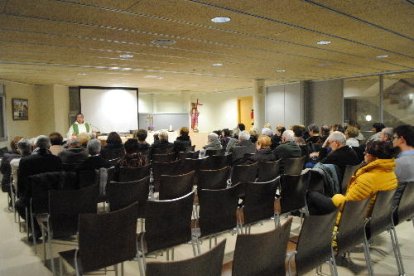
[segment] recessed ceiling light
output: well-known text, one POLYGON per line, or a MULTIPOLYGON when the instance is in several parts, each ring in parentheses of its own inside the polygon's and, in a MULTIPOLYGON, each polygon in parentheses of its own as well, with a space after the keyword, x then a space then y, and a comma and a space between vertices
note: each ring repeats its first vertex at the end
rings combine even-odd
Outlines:
POLYGON ((221 63, 215 63, 211 65, 214 67, 220 67, 224 65, 221 63))
POLYGON ((327 45, 331 43, 331 41, 325 40, 320 40, 322 41, 318 41, 317 44, 320 45, 327 45))
POLYGON ((167 39, 157 39, 150 42, 153 44, 159 46, 168 46, 173 45, 177 42, 175 40, 167 39))
POLYGON ((113 70, 118 70, 121 68, 119 67, 111 67, 108 69, 113 70))
POLYGON ((134 55, 130 54, 122 54, 118 56, 121 58, 126 59, 130 59, 134 57, 134 55))
POLYGON ((379 55, 375 57, 378 59, 382 59, 387 58, 390 56, 386 54, 383 55, 379 55))
POLYGON ((86 76, 88 74, 86 73, 82 72, 77 74, 80 76, 86 76))
POLYGON ((278 73, 283 73, 287 71, 284 69, 276 69, 277 74, 278 73))
POLYGON ((154 75, 147 75, 145 76, 144 77, 144 78, 151 79, 159 79, 159 80, 163 79, 163 77, 154 75))
POLYGON ((215 17, 211 19, 212 22, 217 23, 226 23, 231 21, 230 17, 215 17))
POLYGON ((132 68, 121 68, 122 71, 128 71, 132 70, 132 68))

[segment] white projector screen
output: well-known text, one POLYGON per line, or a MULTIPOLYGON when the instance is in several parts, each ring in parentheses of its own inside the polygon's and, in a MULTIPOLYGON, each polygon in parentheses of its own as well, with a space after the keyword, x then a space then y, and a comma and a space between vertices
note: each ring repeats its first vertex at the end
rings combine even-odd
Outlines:
POLYGON ((102 133, 108 133, 112 131, 121 132, 127 132, 138 128, 138 95, 137 89, 107 88, 90 88, 80 87, 81 112, 84 113, 85 121, 89 123, 96 129, 102 133))

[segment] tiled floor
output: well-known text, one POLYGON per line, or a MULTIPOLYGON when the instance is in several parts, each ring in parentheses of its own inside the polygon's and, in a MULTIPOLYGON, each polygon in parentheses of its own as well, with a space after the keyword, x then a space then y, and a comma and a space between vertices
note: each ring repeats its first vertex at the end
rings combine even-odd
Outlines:
MULTIPOLYGON (((18 226, 14 221, 13 214, 6 209, 6 194, 0 194, 0 276, 29 275, 31 276, 52 275, 51 271, 42 263, 43 249, 41 245, 38 246, 37 254, 35 254, 33 247, 26 242, 26 234, 18 232, 18 226)), ((374 275, 398 275, 390 240, 388 233, 383 233, 376 238, 371 248, 371 256, 374 263, 374 275)), ((414 230, 412 222, 405 222, 397 227, 397 231, 406 272, 407 275, 414 275, 414 230)), ((357 247, 351 254, 351 261, 342 260, 338 260, 338 272, 340 276, 345 275, 367 275, 362 247, 357 247)), ((226 248, 225 262, 231 259, 235 244, 236 236, 229 232, 218 239, 227 238, 226 248)), ((175 249, 175 260, 184 259, 192 256, 192 248, 190 244, 180 246, 175 249)), ((125 262, 125 275, 139 275, 137 262, 125 262)), ((274 228, 274 221, 269 221, 252 228, 252 233, 262 232, 274 228)), ((74 247, 63 243, 53 245, 53 251, 56 258, 57 252, 74 247)), ((202 243, 202 251, 205 252, 209 247, 208 239, 202 243)), ((292 231, 298 231, 298 221, 296 218, 292 227, 292 231)), ((329 266, 323 265, 323 272, 329 275, 329 266)), ((156 260, 165 261, 165 256, 158 256, 156 260)), ((114 272, 107 272, 107 275, 114 275, 114 272)), ((315 275, 314 271, 306 275, 315 275)), ((148 261, 154 260, 156 258, 150 258, 148 261)), ((230 273, 226 273, 223 275, 230 275, 230 273)))

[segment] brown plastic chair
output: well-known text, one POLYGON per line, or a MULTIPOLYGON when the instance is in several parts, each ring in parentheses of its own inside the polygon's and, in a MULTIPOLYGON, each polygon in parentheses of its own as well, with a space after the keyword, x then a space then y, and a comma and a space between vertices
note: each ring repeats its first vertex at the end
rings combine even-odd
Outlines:
POLYGON ((211 170, 220 169, 224 167, 229 166, 231 162, 231 155, 212 155, 214 156, 210 156, 204 159, 202 159, 202 161, 200 165, 200 169, 203 170, 211 170))
POLYGON ((93 214, 81 214, 79 217, 79 244, 78 249, 60 252, 60 268, 61 275, 63 268, 62 258, 72 267, 76 269, 76 275, 80 275, 126 261, 131 260, 135 257, 137 252, 136 241, 136 226, 137 222, 135 216, 139 204, 135 203, 123 209, 109 213, 93 214))
POLYGON ((162 175, 160 180, 159 195, 159 199, 162 200, 178 198, 187 194, 191 192, 193 187, 194 182, 194 178, 195 172, 193 171, 186 174, 178 175, 162 175))
POLYGON ((181 160, 178 160, 173 162, 167 163, 154 162, 152 165, 152 170, 154 183, 153 183, 155 191, 158 192, 160 183, 161 175, 179 175, 180 173, 181 160))
POLYGON ((267 181, 274 179, 279 175, 280 167, 280 160, 276 160, 278 161, 267 161, 259 162, 258 165, 258 182, 262 182, 267 181))
POLYGON ((280 227, 268 232, 258 234, 240 235, 237 236, 236 244, 233 258, 232 271, 233 276, 267 275, 286 275, 285 263, 286 257, 287 245, 289 240, 292 218, 291 218, 280 227))
POLYGON ((156 154, 152 154, 152 162, 168 163, 174 161, 175 159, 175 152, 170 152, 172 153, 164 153, 156 154))
MULTIPOLYGON (((145 265, 145 255, 158 250, 165 250, 180 244, 186 243, 192 239, 191 228, 191 216, 193 207, 194 191, 193 191, 177 199, 163 200, 148 200, 145 217, 145 232, 139 234, 138 239, 138 251, 139 263, 141 275, 145 275, 144 271, 145 265)), ((193 243, 193 251, 195 257, 196 253, 195 243, 193 243)), ((171 252, 174 259, 174 251, 171 252)), ((169 259, 169 255, 167 251, 167 259, 169 259)))
POLYGON ((177 276, 193 275, 202 276, 214 276, 221 275, 222 266, 224 255, 226 240, 224 240, 215 247, 209 251, 201 255, 192 258, 179 261, 171 262, 151 262, 147 264, 146 276, 169 276, 173 274, 177 276))
POLYGON ((302 170, 304 166, 306 156, 305 158, 305 156, 301 156, 303 157, 289 158, 282 159, 283 167, 284 170, 283 173, 289 175, 300 175, 302 170))
POLYGON ((337 211, 324 215, 315 215, 305 216, 297 242, 298 243, 290 242, 290 245, 294 247, 295 251, 288 253, 289 257, 289 275, 293 275, 292 270, 293 263, 292 262, 294 255, 296 271, 296 275, 302 275, 318 267, 326 261, 329 261, 331 271, 331 275, 337 275, 336 265, 332 247, 333 230, 336 221, 337 211))
POLYGON ((352 177, 355 172, 360 166, 361 165, 350 166, 352 165, 347 165, 345 169, 344 174, 342 178, 341 187, 341 193, 344 194, 345 194, 350 181, 352 177))
POLYGON ((117 181, 122 182, 135 181, 143 178, 150 175, 150 165, 146 165, 148 166, 133 168, 135 167, 119 167, 119 173, 117 181))
POLYGON ((258 165, 257 161, 256 163, 245 165, 234 165, 231 174, 231 181, 232 185, 239 183, 252 182, 254 182, 256 178, 258 169, 258 165))
POLYGON ((197 186, 198 190, 203 189, 212 189, 210 190, 218 189, 222 189, 226 188, 230 173, 230 166, 229 168, 228 166, 221 169, 213 170, 200 170, 198 173, 198 177, 197 186))

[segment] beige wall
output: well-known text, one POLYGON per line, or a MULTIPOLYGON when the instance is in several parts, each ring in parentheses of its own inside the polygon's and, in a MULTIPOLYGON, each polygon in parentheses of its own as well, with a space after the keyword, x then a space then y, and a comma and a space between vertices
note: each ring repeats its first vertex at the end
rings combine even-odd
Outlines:
POLYGON ((64 86, 52 85, 32 85, 13 82, 0 80, 0 84, 4 84, 6 99, 6 124, 8 141, 0 142, 1 147, 8 145, 10 140, 16 136, 21 136, 31 138, 43 134, 48 134, 53 131, 57 130, 63 134, 67 131, 68 125, 69 99, 68 88, 64 86), (28 99, 29 107, 29 120, 14 121, 12 117, 12 108, 11 104, 12 98, 21 98, 28 99))

